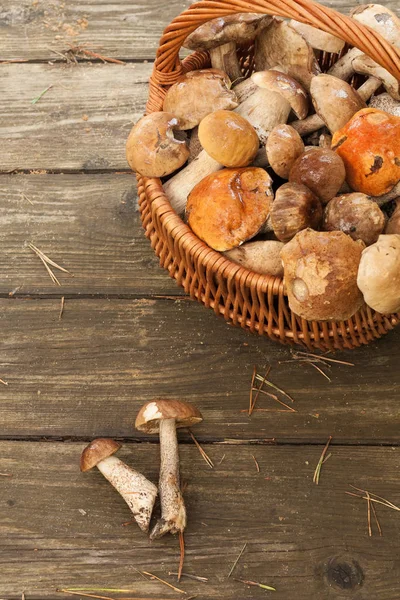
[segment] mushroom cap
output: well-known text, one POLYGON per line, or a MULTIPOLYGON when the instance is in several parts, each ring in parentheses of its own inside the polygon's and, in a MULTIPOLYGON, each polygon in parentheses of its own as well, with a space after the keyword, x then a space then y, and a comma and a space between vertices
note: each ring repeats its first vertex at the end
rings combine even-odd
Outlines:
POLYGON ((251 78, 254 83, 259 87, 270 90, 279 94, 288 101, 292 109, 295 113, 298 119, 303 119, 307 116, 309 108, 308 96, 304 88, 294 79, 285 73, 271 69, 272 70, 259 71, 252 74, 251 78))
POLYGON ((277 277, 283 277, 283 267, 280 253, 284 245, 282 242, 271 240, 259 240, 261 241, 248 242, 239 247, 235 248, 226 252, 225 256, 234 262, 237 263, 250 270, 260 274, 266 274, 277 277))
POLYGON ((135 428, 146 433, 153 434, 159 432, 160 421, 164 419, 175 419, 176 428, 192 427, 203 420, 201 413, 195 406, 187 402, 179 400, 155 399, 142 406, 136 418, 135 424, 135 428))
POLYGON ((308 147, 305 151, 294 163, 290 172, 289 181, 293 183, 300 183, 304 185, 314 193, 325 204, 335 197, 344 182, 346 175, 345 167, 340 157, 333 151, 326 148, 308 147))
POLYGON ((142 118, 134 126, 131 131, 126 144, 126 152, 127 160, 132 170, 146 177, 162 177, 172 173, 182 166, 189 157, 189 151, 186 141, 175 139, 173 131, 180 128, 180 121, 173 114, 166 112, 154 112, 142 118))
POLYGON ((354 89, 346 82, 336 77, 326 74, 320 74, 312 79, 310 90, 313 104, 316 111, 332 133, 340 129, 360 110, 366 107, 365 103, 354 89))
POLYGON ((394 200, 395 205, 395 209, 393 213, 390 217, 387 223, 384 233, 387 234, 400 234, 400 197, 394 200))
POLYGON ((374 77, 381 81, 391 97, 398 101, 400 100, 400 84, 398 80, 385 69, 368 56, 364 54, 353 59, 352 65, 355 72, 361 74, 374 77))
POLYGON ((300 232, 289 242, 285 245, 281 253, 284 266, 284 275, 290 308, 294 313, 307 320, 347 320, 363 305, 363 297, 357 286, 357 274, 361 256, 364 245, 360 242, 356 242, 342 232, 318 232, 307 229, 300 232))
POLYGON ((237 98, 235 92, 230 89, 231 83, 229 77, 222 71, 218 69, 202 69, 204 70, 191 71, 180 77, 178 81, 170 87, 164 99, 163 110, 172 113, 180 119, 179 128, 184 130, 193 128, 199 124, 203 118, 212 112, 219 109, 232 110, 238 106, 237 98))
POLYGON ((272 186, 272 180, 266 171, 260 168, 248 167, 236 169, 224 169, 208 176, 195 186, 189 195, 186 210, 187 220, 189 225, 197 236, 212 248, 219 251, 226 251, 238 246, 255 236, 267 220, 270 210, 270 204, 273 197, 272 186))
POLYGON ((272 16, 255 13, 238 13, 214 19, 205 23, 199 27, 188 36, 183 43, 183 47, 192 50, 209 50, 229 42, 244 43, 253 40, 259 33, 259 32, 270 24, 272 20, 272 16))
POLYGON ((380 196, 391 191, 400 179, 400 118, 376 109, 369 108, 360 111, 340 130, 333 136, 332 147, 342 159, 346 167, 347 181, 353 190, 373 196, 380 196))
POLYGON ((355 240, 362 240, 367 246, 372 244, 377 241, 385 226, 385 216, 377 204, 366 195, 358 192, 339 196, 332 199, 325 208, 323 224, 323 230, 328 231, 341 230, 355 240))
POLYGON ((383 314, 387 314, 400 312, 400 234, 380 235, 378 241, 364 250, 362 254, 359 269, 357 282, 367 304, 375 310, 383 314))
POLYGON ((384 38, 395 46, 400 47, 400 21, 396 14, 387 7, 379 4, 364 4, 355 8, 351 13, 351 17, 364 25, 371 27, 372 29, 381 34, 384 38))
POLYGON ((266 145, 266 152, 269 163, 276 174, 283 179, 288 179, 292 167, 297 158, 302 155, 305 149, 303 141, 299 133, 294 128, 289 125, 283 124, 275 126, 268 137, 266 145))
POLYGON ((244 167, 251 163, 258 151, 259 147, 259 140, 256 131, 252 126, 245 118, 238 114, 227 110, 218 110, 205 117, 200 123, 198 133, 200 142, 205 151, 215 160, 226 167, 244 167))
POLYGON ((311 81, 313 77, 321 72, 319 65, 312 48, 306 41, 303 36, 299 33, 288 23, 275 18, 268 28, 264 29, 256 38, 255 57, 255 71, 261 71, 277 67, 281 68, 285 72, 303 85, 306 90, 309 90, 311 81))
POLYGON ((311 26, 292 19, 289 23, 297 32, 301 34, 310 45, 312 47, 316 49, 332 53, 339 54, 343 49, 345 45, 345 41, 333 35, 311 26))
POLYGON ((275 198, 271 206, 271 223, 275 234, 278 239, 283 242, 287 242, 295 236, 300 231, 307 228, 317 229, 321 223, 323 211, 320 200, 305 186, 296 183, 286 183, 279 188, 275 194, 275 198))
POLYGON ((85 472, 95 467, 98 463, 112 455, 121 448, 121 444, 109 438, 97 438, 91 442, 88 446, 86 446, 81 455, 80 464, 80 471, 85 472))

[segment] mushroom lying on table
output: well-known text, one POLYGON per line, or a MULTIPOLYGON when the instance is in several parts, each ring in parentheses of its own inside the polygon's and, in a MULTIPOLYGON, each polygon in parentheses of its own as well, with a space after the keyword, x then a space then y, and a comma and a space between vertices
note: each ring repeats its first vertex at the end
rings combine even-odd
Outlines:
POLYGON ((169 532, 173 534, 184 531, 186 524, 186 510, 180 485, 179 455, 176 428, 188 428, 202 421, 202 415, 196 407, 186 402, 175 400, 158 399, 147 403, 141 408, 136 418, 135 427, 140 431, 150 434, 159 433, 161 460, 159 482, 159 489, 161 504, 161 516, 151 532, 150 539, 157 539, 169 532))
POLYGON ((346 172, 342 159, 332 150, 315 147, 308 147, 305 151, 294 163, 290 171, 289 180, 292 183, 297 183, 305 185, 311 191, 325 204, 334 197, 336 196, 345 180, 346 172))
POLYGON ((385 226, 385 216, 377 204, 366 195, 361 193, 355 193, 345 194, 332 199, 325 208, 323 223, 323 230, 328 231, 341 230, 355 240, 362 240, 367 246, 372 244, 377 241, 385 226))
POLYGON ((128 505, 134 516, 135 520, 142 531, 147 532, 149 527, 151 517, 157 493, 157 487, 140 473, 128 466, 119 459, 112 455, 121 448, 121 444, 111 439, 99 438, 92 441, 83 451, 81 457, 80 468, 82 472, 86 472, 96 466, 103 475, 119 493, 128 505))

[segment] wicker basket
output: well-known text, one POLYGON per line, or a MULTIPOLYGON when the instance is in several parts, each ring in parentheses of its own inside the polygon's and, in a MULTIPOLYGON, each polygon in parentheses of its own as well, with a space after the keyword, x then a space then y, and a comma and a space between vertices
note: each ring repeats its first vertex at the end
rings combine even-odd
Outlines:
MULTIPOLYGON (((380 337, 399 322, 400 314, 384 316, 365 306, 350 319, 342 322, 309 322, 297 316, 289 309, 282 279, 255 273, 229 261, 219 253, 211 249, 198 238, 172 209, 159 179, 138 177, 139 206, 144 229, 161 264, 186 292, 231 323, 283 343, 300 344, 310 349, 317 348, 324 350, 354 348, 380 337)), ((372 30, 333 10, 306 0, 276 0, 276 4, 265 0, 228 0, 210 1, 204 0, 193 5, 179 16, 167 27, 161 40, 151 80, 147 113, 161 110, 166 91, 184 72, 210 66, 208 53, 197 52, 180 62, 179 55, 181 44, 192 31, 208 20, 238 12, 256 12, 292 18, 314 26, 343 39, 350 45, 358 47, 400 79, 400 52, 372 30)), ((252 60, 244 60, 243 64, 248 66, 252 60)))

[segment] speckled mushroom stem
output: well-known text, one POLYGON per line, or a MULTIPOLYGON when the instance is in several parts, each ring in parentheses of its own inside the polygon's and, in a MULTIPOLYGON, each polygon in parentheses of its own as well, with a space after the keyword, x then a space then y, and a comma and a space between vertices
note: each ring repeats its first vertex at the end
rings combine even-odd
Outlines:
POLYGON ((159 483, 159 491, 161 503, 161 517, 156 524, 150 535, 150 539, 157 539, 169 532, 173 534, 179 532, 183 532, 186 526, 186 511, 183 496, 180 488, 179 455, 175 419, 164 419, 160 421, 160 427, 159 431, 161 460, 159 483))
POLYGON ((97 467, 103 475, 119 493, 128 505, 134 516, 135 520, 142 531, 147 532, 149 528, 150 521, 157 493, 157 487, 152 483, 143 475, 137 471, 131 468, 116 457, 111 456, 97 463, 97 467))

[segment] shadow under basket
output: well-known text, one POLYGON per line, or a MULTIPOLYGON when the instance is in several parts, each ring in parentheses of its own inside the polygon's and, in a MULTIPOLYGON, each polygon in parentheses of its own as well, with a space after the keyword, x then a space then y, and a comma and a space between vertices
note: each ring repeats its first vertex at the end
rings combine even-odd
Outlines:
MULTIPOLYGON (((355 348, 381 337, 400 322, 400 314, 382 315, 365 305, 349 320, 337 322, 308 321, 299 317, 290 310, 282 279, 253 272, 230 261, 200 240, 173 210, 165 194, 160 180, 138 176, 139 207, 143 226, 160 263, 188 294, 233 324, 285 344, 299 344, 310 349, 330 350, 355 348)), ((154 70, 151 78, 147 113, 162 110, 164 96, 168 88, 186 71, 210 67, 208 54, 204 52, 194 53, 181 62, 179 58, 180 47, 187 35, 203 23, 215 18, 246 10, 240 0, 212 2, 204 0, 193 5, 170 24, 161 39, 154 70)), ((252 7, 247 3, 247 10, 297 19, 340 37, 350 45, 360 48, 400 79, 400 53, 378 35, 355 21, 328 8, 309 2, 298 4, 290 0, 279 2, 279 8, 263 0, 258 0, 252 7)), ((238 51, 244 74, 250 74, 252 67, 252 46, 246 50, 238 51)), ((327 71, 335 57, 322 53, 320 59, 322 70, 327 71)))

